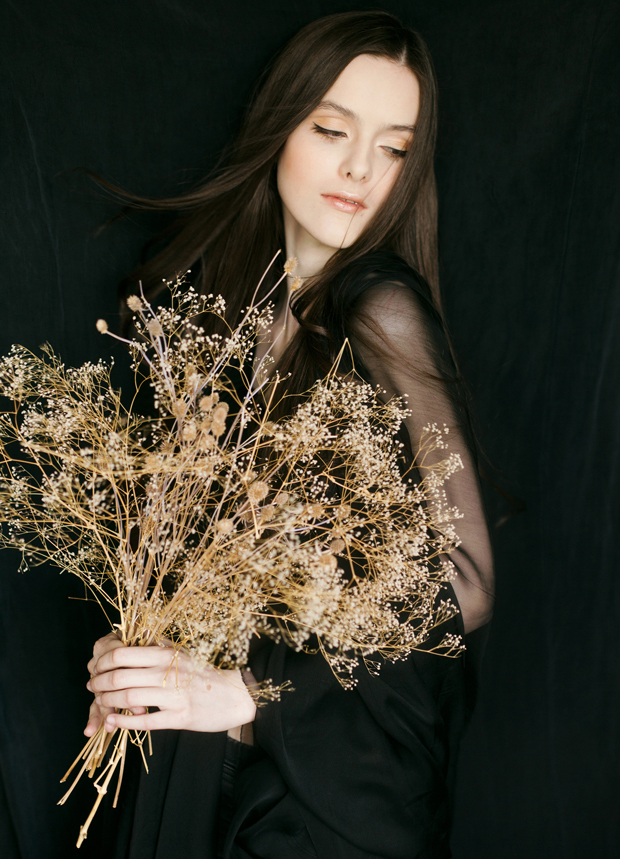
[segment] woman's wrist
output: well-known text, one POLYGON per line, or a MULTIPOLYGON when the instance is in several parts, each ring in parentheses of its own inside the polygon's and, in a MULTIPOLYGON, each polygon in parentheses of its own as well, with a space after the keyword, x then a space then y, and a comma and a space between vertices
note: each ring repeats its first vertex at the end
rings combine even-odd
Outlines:
MULTIPOLYGON (((241 725, 229 729, 227 733, 228 737, 233 740, 248 745, 254 745, 254 739, 253 720, 241 725)), ((258 685, 252 672, 248 667, 240 671, 241 677, 250 695, 258 685)), ((254 716, 257 714, 255 709, 254 716)))

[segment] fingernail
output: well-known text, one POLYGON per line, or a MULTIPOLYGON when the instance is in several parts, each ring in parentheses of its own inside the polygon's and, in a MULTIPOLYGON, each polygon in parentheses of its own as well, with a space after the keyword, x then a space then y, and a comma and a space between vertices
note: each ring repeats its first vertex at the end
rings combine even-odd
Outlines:
POLYGON ((90 680, 89 680, 86 685, 86 688, 90 691, 92 692, 92 688, 91 685, 90 680))

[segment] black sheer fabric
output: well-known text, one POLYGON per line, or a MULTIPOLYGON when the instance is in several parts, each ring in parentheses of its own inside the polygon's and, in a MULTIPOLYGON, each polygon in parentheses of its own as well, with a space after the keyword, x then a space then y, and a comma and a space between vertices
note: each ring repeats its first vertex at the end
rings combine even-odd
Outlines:
POLYGON ((343 317, 348 320, 347 329, 353 348, 358 372, 374 385, 380 386, 386 399, 396 396, 404 397, 411 411, 406 427, 412 452, 416 453, 424 427, 431 425, 447 428, 447 450, 438 449, 426 460, 429 464, 453 452, 460 456, 464 467, 452 475, 445 485, 448 506, 457 508, 461 516, 455 526, 462 544, 449 556, 458 573, 454 585, 467 633, 489 621, 492 606, 493 566, 489 535, 483 510, 464 392, 459 382, 440 317, 433 306, 429 287, 419 275, 394 254, 382 253, 366 257, 355 265, 345 278, 357 280, 352 311, 343 317))
POLYGON ((467 430, 459 415, 461 398, 448 344, 425 282, 393 253, 368 256, 349 269, 334 290, 350 297, 345 333, 352 341, 357 371, 389 395, 407 395, 412 413, 406 424, 414 453, 423 427, 431 422, 449 426, 449 449, 461 455, 464 466, 447 484, 448 502, 463 512, 457 528, 462 543, 452 556, 458 575, 444 593, 460 604, 462 613, 434 630, 429 645, 437 644, 446 632, 465 634, 469 651, 455 659, 415 651, 405 661, 383 664, 379 678, 359 669, 356 689, 344 691, 321 656, 295 652, 283 644, 260 640, 252 652, 250 666, 257 680, 290 681, 295 690, 260 708, 254 726, 255 745, 251 754, 241 754, 227 735, 194 736, 170 731, 157 739, 151 775, 139 774, 135 802, 128 804, 120 831, 117 858, 126 859, 289 859, 306 856, 318 859, 448 859, 452 785, 458 743, 472 706, 476 682, 476 644, 482 638, 491 607, 492 562, 473 454, 467 443, 467 430))

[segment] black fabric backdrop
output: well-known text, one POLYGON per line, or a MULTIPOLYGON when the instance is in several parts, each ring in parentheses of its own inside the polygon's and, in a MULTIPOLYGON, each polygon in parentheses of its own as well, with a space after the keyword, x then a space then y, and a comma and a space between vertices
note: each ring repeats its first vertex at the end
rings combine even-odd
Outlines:
MULTIPOLYGON (((108 354, 109 343, 94 332, 95 318, 115 319, 115 282, 134 265, 151 225, 135 220, 94 237, 94 230, 116 210, 73 168, 85 166, 137 192, 169 193, 206 171, 238 121, 256 76, 268 59, 301 25, 322 15, 351 8, 386 8, 420 29, 431 45, 441 85, 441 129, 437 166, 440 195, 442 272, 448 320, 475 400, 482 441, 502 485, 527 503, 527 510, 493 532, 497 559, 497 602, 476 713, 462 750, 453 844, 456 859, 616 857, 620 854, 618 555, 620 395, 620 159, 620 7, 616 0, 421 0, 379 3, 174 0, 4 0, 1 13, 1 161, 0 352, 16 341, 32 347, 49 340, 70 364, 108 354)), ((49 569, 17 574, 18 559, 6 552, 0 556, 0 852, 4 859, 46 859, 96 855, 106 832, 103 815, 79 855, 72 846, 93 791, 81 787, 67 806, 57 809, 58 779, 79 748, 88 705, 85 666, 93 640, 106 629, 96 609, 82 601, 79 585, 49 569)), ((490 492, 491 516, 499 516, 500 504, 490 492)))

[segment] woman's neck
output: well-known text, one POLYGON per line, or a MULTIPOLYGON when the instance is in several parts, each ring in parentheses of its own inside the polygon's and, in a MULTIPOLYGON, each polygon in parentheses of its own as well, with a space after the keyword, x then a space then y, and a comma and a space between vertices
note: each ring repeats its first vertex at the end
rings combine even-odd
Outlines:
POLYGON ((287 259, 296 258, 297 264, 293 273, 287 278, 289 291, 293 280, 298 277, 305 279, 319 274, 336 250, 336 248, 329 247, 319 242, 306 231, 284 208, 284 225, 287 259))
POLYGON ((281 293, 276 301, 274 320, 270 331, 257 341, 254 357, 254 365, 260 384, 269 373, 269 365, 264 364, 264 359, 268 353, 276 362, 281 356, 290 340, 300 326, 290 311, 291 293, 302 285, 305 279, 319 274, 336 250, 317 241, 292 217, 285 207, 283 207, 286 253, 287 260, 296 259, 294 270, 286 276, 286 293, 281 293))

